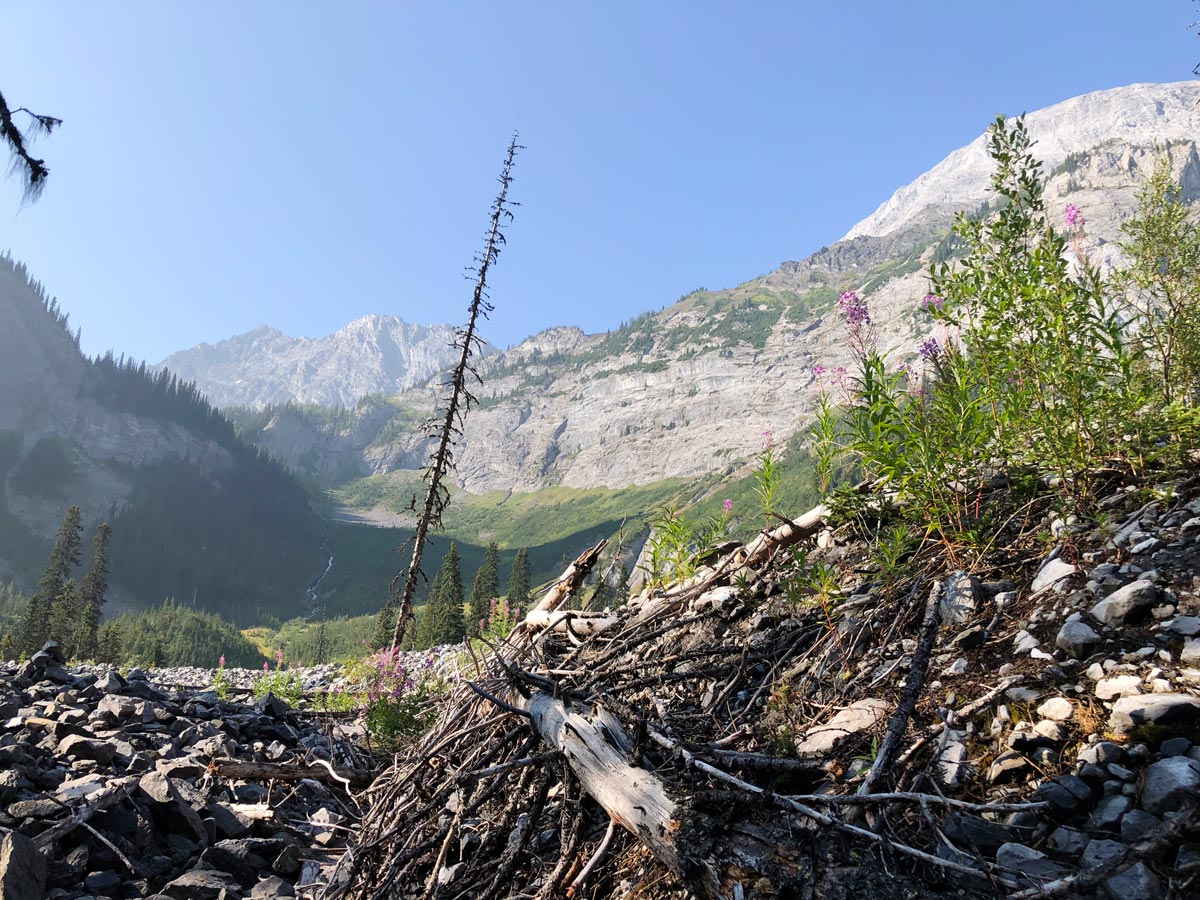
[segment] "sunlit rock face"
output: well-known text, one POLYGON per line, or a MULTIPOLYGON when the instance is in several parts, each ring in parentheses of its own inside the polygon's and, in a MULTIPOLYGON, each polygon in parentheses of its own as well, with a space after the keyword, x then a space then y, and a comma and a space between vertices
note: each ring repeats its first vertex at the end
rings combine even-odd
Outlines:
MULTIPOLYGON (((606 334, 586 335, 574 327, 552 328, 482 362, 481 405, 469 414, 459 446, 457 480, 467 491, 530 490, 550 485, 623 487, 675 476, 688 477, 733 471, 761 448, 766 429, 782 440, 810 423, 820 390, 839 391, 835 370, 852 365, 835 305, 838 291, 855 288, 866 300, 880 342, 897 364, 914 361, 930 327, 918 304, 929 287, 925 274, 958 210, 976 211, 988 197, 992 168, 983 135, 899 191, 837 243, 727 291, 697 291, 663 310, 606 334)), ((1200 157, 1193 137, 1200 134, 1200 81, 1162 85, 1142 84, 1085 95, 1027 115, 1027 125, 1045 167, 1050 215, 1061 224, 1067 204, 1080 207, 1086 224, 1085 250, 1102 267, 1118 262, 1121 225, 1136 207, 1136 192, 1160 152, 1167 154, 1189 200, 1200 194, 1200 157)), ((418 469, 428 454, 426 439, 413 426, 402 427, 376 404, 357 410, 358 424, 308 432, 283 412, 269 426, 268 446, 293 466, 313 474, 375 474, 418 469), (308 435, 290 447, 283 434, 308 435)), ((436 379, 406 391, 394 401, 411 411, 432 411, 441 389, 436 379)), ((267 392, 242 401, 260 404, 280 394, 267 392)))

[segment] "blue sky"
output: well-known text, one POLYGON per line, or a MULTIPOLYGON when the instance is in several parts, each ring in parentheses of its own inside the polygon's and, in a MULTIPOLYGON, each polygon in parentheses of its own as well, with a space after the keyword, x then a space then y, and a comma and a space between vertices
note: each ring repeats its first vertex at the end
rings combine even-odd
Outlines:
POLYGON ((983 131, 994 115, 1036 109, 1081 93, 1141 81, 1186 81, 1200 55, 1194 4, 1184 0, 1040 2, 816 2, 392 3, 71 3, 17 0, 7 4, 0 41, 0 89, 10 103, 64 118, 63 130, 37 144, 52 173, 43 199, 23 209, 17 181, 0 182, 0 246, 26 262, 82 328, 86 352, 110 348, 152 361, 201 341, 213 342, 266 322, 289 333, 321 336, 368 312, 396 314, 414 322, 460 321, 470 294, 462 272, 478 249, 505 144, 515 127, 527 149, 519 156, 512 196, 522 203, 492 282, 496 311, 484 334, 503 346, 556 323, 601 331, 694 289, 731 286, 832 242, 904 184, 983 131))

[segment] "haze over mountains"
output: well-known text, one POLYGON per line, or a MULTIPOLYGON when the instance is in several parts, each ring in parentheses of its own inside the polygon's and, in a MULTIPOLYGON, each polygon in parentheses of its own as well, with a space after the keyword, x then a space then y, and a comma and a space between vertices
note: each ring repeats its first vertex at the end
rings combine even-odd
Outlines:
MULTIPOLYGON (((927 332, 917 304, 927 289, 927 264, 954 253, 947 232, 957 210, 975 211, 988 197, 991 170, 983 135, 896 193, 834 245, 729 290, 696 292, 606 334, 587 335, 569 326, 550 329, 483 362, 482 406, 470 414, 459 454, 459 484, 469 492, 537 490, 548 486, 616 488, 725 471, 760 448, 764 429, 786 437, 809 422, 816 397, 827 381, 812 374, 815 363, 830 369, 849 363, 838 316, 829 314, 841 289, 855 288, 867 298, 884 346, 910 359, 927 332)), ((1121 223, 1133 209, 1138 185, 1159 151, 1169 154, 1189 202, 1200 189, 1200 83, 1142 84, 1088 94, 1030 114, 1026 120, 1050 179, 1047 195, 1057 218, 1069 202, 1085 210, 1090 251, 1101 265, 1116 260, 1121 223)), ((425 438, 410 427, 436 400, 436 381, 399 393, 390 405, 374 401, 359 406, 350 421, 324 422, 293 409, 258 420, 252 438, 300 472, 326 480, 414 471, 425 460, 425 438)), ((348 355, 336 366, 350 378, 357 361, 348 355)))
MULTIPOLYGON (((322 339, 293 338, 265 326, 231 339, 175 353, 164 362, 179 378, 83 358, 62 317, 17 263, 5 263, 0 278, 0 578, 35 579, 50 536, 70 503, 82 503, 89 522, 113 514, 126 517, 114 534, 114 581, 130 602, 150 604, 172 595, 252 619, 248 596, 273 615, 297 615, 306 602, 304 587, 327 564, 322 542, 335 534, 313 511, 295 480, 255 456, 224 421, 184 388, 191 379, 235 420, 243 438, 268 451, 309 484, 361 509, 399 510, 429 451, 419 426, 434 407, 450 354, 451 326, 418 326, 384 315, 365 317, 322 339)), ((953 258, 957 247, 947 233, 955 210, 977 211, 988 196, 989 169, 981 137, 898 191, 838 242, 730 289, 694 291, 662 309, 591 336, 565 323, 480 360, 481 388, 459 445, 453 516, 460 516, 459 542, 499 540, 503 549, 542 542, 534 566, 549 574, 584 536, 605 536, 668 495, 694 499, 742 473, 769 429, 782 441, 807 426, 819 391, 837 386, 813 372, 850 364, 836 308, 838 292, 852 287, 866 298, 882 344, 900 361, 913 358, 929 327, 919 309, 929 263, 953 258), (554 511, 541 514, 521 497, 544 497, 554 511)), ((1159 153, 1167 153, 1189 203, 1200 195, 1200 82, 1135 86, 1089 94, 1031 114, 1026 121, 1050 176, 1047 194, 1055 218, 1071 203, 1084 210, 1089 252, 1101 265, 1118 259, 1121 223, 1134 208, 1137 188, 1159 153)), ((387 574, 362 574, 352 611, 370 611, 387 574)), ((321 589, 333 591, 350 568, 344 558, 363 541, 343 535, 338 564, 321 589)), ((379 567, 390 568, 391 535, 380 533, 379 567)))
POLYGON ((220 407, 244 406, 254 408, 289 402, 351 407, 361 398, 374 393, 395 394, 421 383, 452 366, 457 356, 451 348, 455 328, 450 325, 414 325, 396 316, 367 315, 322 338, 292 337, 265 325, 211 345, 206 343, 173 354, 158 364, 186 380, 196 381, 211 402, 220 407))

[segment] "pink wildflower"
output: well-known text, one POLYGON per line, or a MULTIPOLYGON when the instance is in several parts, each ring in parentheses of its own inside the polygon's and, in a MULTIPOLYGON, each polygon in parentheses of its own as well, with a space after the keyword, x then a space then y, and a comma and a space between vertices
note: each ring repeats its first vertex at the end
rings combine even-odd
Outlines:
POLYGON ((283 653, 282 649, 278 649, 275 655, 276 657, 277 667, 282 665, 283 657, 283 653))
POLYGON ((226 664, 226 657, 222 654, 219 658, 218 662, 219 668, 224 668, 226 664))
POLYGON ((1064 217, 1067 226, 1071 227, 1082 226, 1084 221, 1080 207, 1073 204, 1068 204, 1066 208, 1064 217))
POLYGON ((726 498, 723 502, 723 506, 724 512, 728 514, 732 511, 733 506, 733 502, 730 498, 726 498))
POLYGON ((264 661, 263 665, 263 669, 264 673, 270 672, 269 671, 269 663, 264 661))

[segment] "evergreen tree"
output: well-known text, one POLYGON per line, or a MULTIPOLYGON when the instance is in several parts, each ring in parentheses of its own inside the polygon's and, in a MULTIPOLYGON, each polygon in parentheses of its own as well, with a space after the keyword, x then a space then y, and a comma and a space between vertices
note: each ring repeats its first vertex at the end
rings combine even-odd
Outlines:
POLYGON ((419 619, 412 630, 415 636, 413 649, 419 648, 424 649, 434 645, 434 633, 433 624, 437 617, 437 611, 440 601, 440 588, 442 573, 439 569, 429 587, 426 603, 420 611, 419 619))
POLYGON ((84 606, 81 592, 74 579, 68 579, 50 605, 49 618, 49 634, 59 643, 64 656, 68 659, 77 658, 81 655, 79 645, 81 633, 81 626, 84 616, 84 606))
POLYGON ((109 622, 100 629, 98 656, 101 661, 115 665, 121 663, 123 650, 120 627, 116 622, 109 622))
POLYGON ((377 616, 375 628, 370 645, 375 649, 382 649, 390 645, 398 613, 398 609, 393 599, 390 597, 377 616))
POLYGON ((530 586, 531 574, 527 548, 522 548, 517 551, 511 571, 507 596, 509 608, 514 611, 518 608, 524 609, 528 607, 530 596, 530 586))
POLYGON ((319 624, 317 638, 317 642, 314 657, 315 664, 320 665, 327 663, 329 654, 327 633, 326 630, 326 623, 323 618, 319 624))
POLYGON ((499 561, 498 545, 493 542, 488 545, 484 561, 477 572, 472 587, 468 619, 468 632, 475 635, 480 629, 480 623, 489 617, 491 601, 499 595, 498 571, 499 561))
POLYGON ((8 661, 13 658, 16 647, 16 642, 12 633, 6 630, 0 636, 0 661, 8 661))
POLYGON ((52 545, 47 564, 39 581, 36 593, 30 602, 22 628, 21 643, 23 651, 31 655, 39 650, 49 637, 52 614, 52 606, 62 591, 73 568, 80 562, 81 544, 81 512, 79 506, 71 506, 67 511, 52 545))
POLYGON ((81 593, 82 606, 78 642, 76 653, 83 658, 94 657, 97 651, 99 625, 108 585, 108 558, 107 547, 112 528, 106 523, 100 523, 93 540, 93 551, 89 570, 84 580, 81 593))
POLYGON ((461 576, 461 566, 456 544, 452 542, 443 560, 438 579, 440 583, 436 602, 430 624, 431 646, 458 643, 465 637, 465 623, 463 617, 463 606, 464 600, 461 576))
POLYGON ((630 592, 629 581, 630 571, 623 559, 620 563, 618 578, 614 591, 615 599, 618 604, 624 604, 629 600, 630 592))

